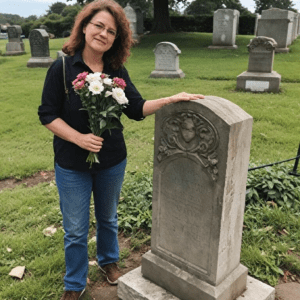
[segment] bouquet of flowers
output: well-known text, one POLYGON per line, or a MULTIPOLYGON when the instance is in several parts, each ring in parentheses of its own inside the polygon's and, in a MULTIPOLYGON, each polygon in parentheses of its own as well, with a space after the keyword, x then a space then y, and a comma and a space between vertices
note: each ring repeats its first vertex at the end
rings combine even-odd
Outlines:
MULTIPOLYGON (((120 118, 123 108, 128 104, 128 100, 125 95, 124 90, 126 86, 125 81, 121 78, 116 77, 112 79, 106 74, 98 72, 94 73, 83 72, 77 75, 76 79, 72 83, 74 90, 80 97, 84 110, 87 110, 89 118, 89 122, 90 128, 93 134, 100 137, 104 131, 116 128, 122 128, 120 118)), ((90 152, 86 161, 89 162, 91 167, 93 163, 99 163, 99 161, 96 153, 90 152)))

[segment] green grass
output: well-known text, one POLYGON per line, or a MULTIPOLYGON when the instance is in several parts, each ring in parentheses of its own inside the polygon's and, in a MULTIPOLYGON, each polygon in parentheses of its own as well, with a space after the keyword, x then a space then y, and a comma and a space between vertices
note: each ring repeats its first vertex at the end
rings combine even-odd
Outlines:
MULTIPOLYGON (((211 51, 207 49, 212 40, 212 34, 204 33, 177 33, 177 34, 145 36, 139 45, 133 48, 131 57, 126 65, 133 81, 145 99, 156 99, 183 91, 223 97, 237 104, 254 118, 250 159, 257 164, 281 160, 295 156, 298 148, 300 129, 299 125, 300 113, 299 95, 300 91, 299 63, 300 44, 298 39, 290 46, 291 52, 287 54, 276 54, 274 68, 282 77, 281 90, 280 94, 239 92, 235 90, 237 76, 247 69, 248 61, 247 45, 253 36, 237 36, 238 50, 211 51), (180 66, 187 76, 183 79, 150 79, 149 75, 154 69, 154 49, 157 43, 163 41, 174 42, 181 49, 180 66)), ((32 188, 21 187, 0 192, 0 299, 6 300, 35 299, 59 299, 63 289, 64 258, 63 249, 63 235, 57 190, 54 184, 42 184, 32 188), (26 265, 25 278, 21 281, 12 279, 8 274, 12 268, 19 265, 26 265), (53 237, 46 237, 42 234, 43 229, 53 224, 59 229, 53 237), (6 248, 11 248, 13 252, 8 252, 6 248)), ((0 56, 1 93, 0 102, 0 179, 12 177, 18 178, 31 175, 40 170, 53 170, 52 134, 39 123, 37 112, 47 69, 27 69, 26 64, 30 57, 28 40, 25 40, 26 55, 13 57, 0 56)), ((299 275, 300 265, 294 256, 287 253, 299 253, 299 216, 295 212, 259 204, 250 206, 245 215, 245 228, 243 236, 242 261, 249 269, 251 275, 274 286, 284 267, 299 275), (287 235, 279 234, 284 229, 288 231, 287 235)), ((125 136, 128 150, 128 163, 120 209, 120 224, 126 229, 131 229, 134 220, 147 225, 147 219, 151 213, 149 209, 141 214, 136 214, 143 197, 152 197, 143 187, 143 176, 147 181, 147 189, 151 190, 150 181, 152 170, 154 135, 154 116, 150 116, 138 123, 127 119, 124 115, 123 120, 125 136), (131 212, 129 219, 125 219, 129 207, 131 212)), ((55 59, 57 52, 63 44, 63 39, 50 40, 50 56, 55 59)), ((133 240, 132 248, 138 248, 142 242, 149 240, 148 232, 133 240)), ((96 251, 95 243, 89 243, 89 257, 94 259, 96 251)), ((92 281, 97 280, 98 272, 92 267, 89 274, 92 281)), ((6 40, 0 40, 0 52, 5 53, 6 40)), ((95 233, 95 219, 91 218, 90 234, 95 233)), ((128 254, 127 249, 122 255, 123 260, 128 254)))
MULTIPOLYGON (((139 45, 133 48, 131 57, 126 65, 133 81, 145 99, 154 99, 163 97, 183 91, 223 97, 237 104, 254 117, 254 122, 251 151, 251 161, 271 162, 295 156, 299 139, 299 130, 298 121, 300 114, 300 106, 298 98, 300 85, 300 79, 298 71, 300 67, 299 55, 300 51, 299 39, 295 41, 291 47, 291 53, 285 54, 276 54, 274 69, 282 75, 281 94, 256 94, 245 92, 235 92, 236 78, 239 74, 247 69, 248 59, 247 45, 253 36, 237 36, 238 50, 213 51, 206 48, 211 44, 212 35, 207 33, 178 33, 174 34, 146 36, 139 45), (154 56, 153 49, 157 43, 166 40, 175 43, 181 49, 180 66, 187 76, 183 79, 170 80, 166 79, 150 79, 149 75, 154 68, 154 56)), ((0 179, 16 176, 21 177, 28 176, 42 169, 53 169, 52 134, 40 125, 37 114, 37 108, 40 102, 42 88, 47 69, 28 69, 26 64, 30 57, 28 40, 25 40, 26 55, 14 57, 0 57, 2 79, 0 83, 0 88, 2 92, 0 100, 1 117, 0 142, 0 179)), ((129 154, 128 170, 143 169, 145 163, 152 162, 154 129, 154 116, 147 117, 145 121, 137 123, 128 119, 124 116, 125 135, 129 154)), ((52 58, 56 59, 56 52, 61 49, 64 39, 50 40, 50 54, 52 58)), ((7 41, 0 40, 0 49, 4 54, 7 41)))

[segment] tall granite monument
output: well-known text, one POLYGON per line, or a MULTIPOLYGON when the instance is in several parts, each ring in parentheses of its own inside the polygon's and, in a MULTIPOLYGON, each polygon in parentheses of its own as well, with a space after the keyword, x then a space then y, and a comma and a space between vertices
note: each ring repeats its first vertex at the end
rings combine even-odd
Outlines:
POLYGON ((252 117, 236 105, 225 99, 209 95, 204 99, 172 104, 164 107, 156 113, 155 122, 154 166, 153 179, 153 210, 152 219, 151 250, 142 257, 142 266, 119 278, 118 295, 122 300, 237 300, 274 300, 275 294, 274 289, 248 276, 248 269, 240 263, 240 258, 246 185, 250 150, 252 126, 252 117))
POLYGON ((25 51, 25 47, 21 37, 22 31, 22 30, 21 26, 17 25, 12 25, 14 26, 7 26, 8 39, 9 41, 6 45, 6 51, 5 55, 7 56, 22 55, 26 53, 25 51))
POLYGON ((261 17, 258 21, 257 36, 263 36, 272 38, 276 41, 277 45, 275 51, 279 53, 281 52, 285 53, 286 52, 290 52, 288 46, 292 43, 293 39, 292 37, 293 31, 294 17, 294 13, 291 11, 275 8, 270 9, 262 11, 261 17))
POLYGON ((248 91, 257 92, 279 92, 279 88, 281 80, 281 75, 274 71, 273 72, 273 67, 274 55, 277 44, 275 40, 271 38, 265 37, 257 37, 251 40, 249 45, 247 46, 249 51, 249 59, 248 70, 240 74, 237 78, 237 89, 248 91))
POLYGON ((239 16, 240 14, 238 10, 226 9, 220 9, 214 12, 213 25, 213 45, 208 47, 210 49, 237 49, 237 45, 235 45, 236 37, 239 21, 239 16))
POLYGON ((47 32, 43 29, 35 29, 30 32, 29 37, 31 52, 32 57, 31 57, 27 63, 27 67, 32 68, 39 67, 43 67, 47 68, 52 64, 54 60, 50 57, 49 44, 49 36, 47 32))

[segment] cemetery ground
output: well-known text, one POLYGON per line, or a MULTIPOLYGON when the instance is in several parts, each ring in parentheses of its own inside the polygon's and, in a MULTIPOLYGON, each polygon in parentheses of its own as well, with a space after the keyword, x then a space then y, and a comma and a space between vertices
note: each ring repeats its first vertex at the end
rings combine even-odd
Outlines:
MULTIPOLYGON (((37 112, 44 80, 47 69, 27 69, 26 64, 30 57, 29 42, 25 40, 26 55, 11 57, 0 56, 1 91, 0 106, 1 115, 0 144, 0 235, 0 299, 59 299, 63 289, 64 264, 62 219, 59 210, 58 196, 53 176, 52 134, 39 123, 37 112), (21 280, 10 277, 9 273, 15 266, 25 266, 25 274, 21 280), (42 230, 53 225, 57 230, 53 236, 46 236, 42 230)), ((238 50, 207 50, 212 40, 212 34, 202 33, 177 33, 167 35, 145 36, 137 46, 133 48, 132 55, 126 66, 133 81, 146 100, 163 97, 183 91, 223 97, 237 104, 254 118, 250 159, 251 166, 278 161, 296 156, 299 143, 300 93, 299 61, 300 45, 299 37, 290 47, 290 53, 275 55, 274 68, 282 77, 281 90, 279 94, 242 92, 236 91, 236 77, 248 67, 247 45, 253 36, 237 36, 238 50), (177 45, 182 52, 180 59, 180 67, 187 76, 183 79, 148 79, 154 68, 154 47, 160 41, 168 41, 177 45)), ((300 282, 300 201, 300 178, 287 175, 288 170, 292 168, 292 163, 275 167, 249 172, 247 203, 245 213, 241 263, 248 267, 250 275, 273 286, 283 282, 300 282)), ((147 117, 144 121, 138 123, 130 120, 124 116, 122 120, 128 151, 128 164, 119 207, 119 217, 122 273, 140 265, 141 255, 149 249, 151 220, 152 167, 154 134, 154 116, 147 117)), ((91 266, 89 272, 89 292, 86 298, 96 298, 96 293, 115 293, 115 288, 110 288, 102 278, 96 266, 91 266)), ((91 210, 89 245, 89 257, 91 261, 95 260, 95 244, 93 240, 95 229, 92 201, 91 210)), ((50 54, 53 59, 65 40, 50 40, 50 54)), ((4 54, 6 41, 0 41, 0 50, 4 54)), ((104 299, 115 299, 108 295, 104 299)))

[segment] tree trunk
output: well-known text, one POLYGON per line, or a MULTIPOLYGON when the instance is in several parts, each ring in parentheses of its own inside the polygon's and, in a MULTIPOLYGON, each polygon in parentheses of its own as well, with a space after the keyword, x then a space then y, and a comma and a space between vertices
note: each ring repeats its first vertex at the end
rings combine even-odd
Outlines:
POLYGON ((154 0, 154 21, 152 26, 151 33, 161 33, 174 32, 173 28, 172 30, 169 14, 168 4, 168 0, 154 0))

